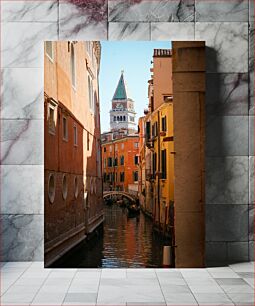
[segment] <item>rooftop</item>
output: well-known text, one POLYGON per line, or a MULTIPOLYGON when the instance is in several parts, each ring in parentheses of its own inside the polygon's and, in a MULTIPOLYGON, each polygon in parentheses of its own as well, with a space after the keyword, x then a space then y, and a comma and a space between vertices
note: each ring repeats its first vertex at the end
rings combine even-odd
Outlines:
POLYGON ((154 53, 153 57, 171 57, 172 55, 172 53, 171 49, 154 49, 154 53))

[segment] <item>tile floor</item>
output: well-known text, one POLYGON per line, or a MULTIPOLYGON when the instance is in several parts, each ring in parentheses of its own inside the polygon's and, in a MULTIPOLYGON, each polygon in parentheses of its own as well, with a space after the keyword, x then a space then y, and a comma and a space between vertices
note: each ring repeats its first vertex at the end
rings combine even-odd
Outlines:
POLYGON ((43 269, 43 262, 10 262, 1 264, 1 296, 0 305, 108 305, 121 305, 132 306, 146 305, 150 306, 171 305, 254 305, 254 262, 241 263, 223 267, 200 269, 87 269, 43 269))

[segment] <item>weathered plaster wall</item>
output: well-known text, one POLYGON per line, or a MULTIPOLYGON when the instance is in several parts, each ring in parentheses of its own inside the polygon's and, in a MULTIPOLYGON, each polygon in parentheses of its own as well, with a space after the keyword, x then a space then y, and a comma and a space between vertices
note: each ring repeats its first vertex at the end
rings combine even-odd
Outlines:
POLYGON ((253 39, 254 31, 254 15, 253 0, 210 1, 202 0, 107 0, 94 0, 89 5, 86 0, 64 1, 5 1, 1 2, 1 49, 1 69, 2 75, 1 114, 1 229, 3 237, 2 260, 43 260, 43 40, 71 39, 82 40, 126 40, 205 40, 207 48, 206 123, 206 256, 208 265, 218 262, 242 261, 253 259, 254 240, 253 236, 254 166, 254 138, 253 134, 254 118, 253 76, 254 62, 253 39))

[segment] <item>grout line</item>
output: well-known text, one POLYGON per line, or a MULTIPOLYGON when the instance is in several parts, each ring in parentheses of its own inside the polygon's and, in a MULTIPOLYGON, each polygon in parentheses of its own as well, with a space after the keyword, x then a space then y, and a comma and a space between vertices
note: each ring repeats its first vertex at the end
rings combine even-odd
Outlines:
MULTIPOLYGON (((7 293, 11 288, 21 277, 31 266, 32 265, 32 261, 30 264, 19 276, 8 288, 4 293, 1 293, 1 297, 3 297, 3 295, 7 293)), ((1 277, 2 278, 1 281, 2 282, 4 277, 3 276, 2 274, 1 277)), ((2 301, 2 298, 1 299, 2 301)))
POLYGON ((157 273, 155 268, 154 270, 154 274, 155 272, 156 276, 160 289, 161 292, 164 300, 165 301, 165 305, 167 305, 167 302, 165 296, 161 287, 161 286, 157 273))
POLYGON ((66 296, 71 286, 76 275, 78 271, 78 269, 77 267, 75 272, 76 273, 74 273, 70 283, 67 289, 63 300, 62 305, 65 303, 66 296))
POLYGON ((97 290, 96 299, 95 305, 97 305, 98 301, 99 288, 100 288, 101 281, 102 271, 102 267, 100 270, 100 274, 98 286, 97 290))

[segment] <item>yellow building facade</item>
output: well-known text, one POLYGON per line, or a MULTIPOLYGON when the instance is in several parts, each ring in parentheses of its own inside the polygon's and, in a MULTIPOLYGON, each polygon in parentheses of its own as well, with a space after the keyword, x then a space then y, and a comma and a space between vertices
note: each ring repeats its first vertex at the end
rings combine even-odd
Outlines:
POLYGON ((174 146, 173 123, 173 107, 172 84, 171 72, 172 70, 172 63, 171 50, 155 49, 153 59, 152 78, 149 82, 148 92, 149 104, 149 108, 145 112, 145 116, 140 118, 139 125, 140 146, 139 181, 139 197, 142 209, 153 218, 155 225, 161 232, 170 231, 171 215, 171 210, 173 206, 174 196, 174 146))

